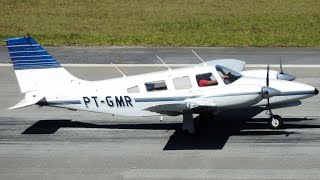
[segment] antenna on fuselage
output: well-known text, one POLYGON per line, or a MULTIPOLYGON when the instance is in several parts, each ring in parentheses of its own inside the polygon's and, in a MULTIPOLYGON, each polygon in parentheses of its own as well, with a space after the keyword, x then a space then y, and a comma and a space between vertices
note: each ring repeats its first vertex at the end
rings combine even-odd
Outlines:
POLYGON ((158 56, 156 55, 157 58, 167 67, 169 71, 171 71, 170 67, 158 56))
POLYGON ((194 51, 192 50, 193 53, 203 62, 204 66, 207 66, 206 62, 194 51))
POLYGON ((116 65, 111 62, 111 64, 124 76, 122 77, 126 77, 126 76, 116 65))

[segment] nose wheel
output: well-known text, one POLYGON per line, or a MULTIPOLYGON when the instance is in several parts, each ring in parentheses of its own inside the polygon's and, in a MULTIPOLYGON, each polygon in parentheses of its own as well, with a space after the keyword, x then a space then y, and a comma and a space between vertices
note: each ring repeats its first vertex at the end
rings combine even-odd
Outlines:
POLYGON ((283 123, 283 122, 282 118, 278 115, 271 115, 271 117, 269 119, 268 124, 269 128, 274 129, 280 129, 282 127, 283 123))

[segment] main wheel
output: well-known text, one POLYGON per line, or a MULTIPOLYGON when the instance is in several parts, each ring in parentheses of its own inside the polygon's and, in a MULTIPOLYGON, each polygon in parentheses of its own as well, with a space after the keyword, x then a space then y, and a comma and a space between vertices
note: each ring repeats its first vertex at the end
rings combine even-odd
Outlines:
POLYGON ((186 135, 193 136, 198 134, 199 132, 199 131, 195 129, 193 130, 182 130, 182 133, 186 135))
POLYGON ((270 117, 269 121, 268 122, 269 127, 272 129, 278 129, 282 127, 283 123, 283 121, 281 117, 277 115, 273 115, 273 117, 270 117))
POLYGON ((200 113, 199 116, 199 120, 203 122, 210 122, 214 119, 214 115, 212 113, 204 112, 202 113, 200 113))

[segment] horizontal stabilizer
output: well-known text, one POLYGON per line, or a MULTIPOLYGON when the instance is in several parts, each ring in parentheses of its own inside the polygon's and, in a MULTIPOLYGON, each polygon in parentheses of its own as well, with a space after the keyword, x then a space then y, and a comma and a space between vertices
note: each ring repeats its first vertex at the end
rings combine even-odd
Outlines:
POLYGON ((14 106, 8 109, 9 110, 16 109, 20 108, 25 107, 36 104, 37 103, 43 99, 44 99, 44 96, 35 96, 37 97, 30 98, 26 98, 21 101, 14 106))

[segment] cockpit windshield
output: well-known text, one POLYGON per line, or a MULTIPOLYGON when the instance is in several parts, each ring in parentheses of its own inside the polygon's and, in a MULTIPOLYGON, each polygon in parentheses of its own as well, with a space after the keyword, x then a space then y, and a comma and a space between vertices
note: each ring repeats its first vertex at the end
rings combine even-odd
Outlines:
POLYGON ((216 70, 217 70, 219 74, 222 78, 225 84, 229 84, 232 83, 242 77, 243 76, 239 73, 233 70, 223 66, 217 65, 216 66, 216 70))

